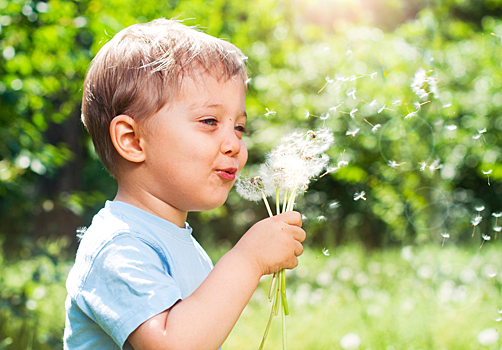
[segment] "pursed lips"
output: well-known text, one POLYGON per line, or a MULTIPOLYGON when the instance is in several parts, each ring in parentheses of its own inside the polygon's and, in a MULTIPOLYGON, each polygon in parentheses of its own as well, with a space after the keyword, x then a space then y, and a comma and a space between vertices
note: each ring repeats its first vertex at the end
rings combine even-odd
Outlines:
POLYGON ((235 180, 237 168, 233 167, 229 167, 231 168, 219 169, 217 169, 216 172, 220 177, 226 180, 232 181, 235 180))

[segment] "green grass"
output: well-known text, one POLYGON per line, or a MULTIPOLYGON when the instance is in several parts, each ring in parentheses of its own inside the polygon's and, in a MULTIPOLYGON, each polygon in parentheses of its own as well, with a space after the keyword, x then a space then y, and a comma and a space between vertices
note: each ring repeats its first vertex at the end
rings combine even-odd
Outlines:
MULTIPOLYGON (((408 247, 368 252, 356 245, 334 249, 328 258, 320 251, 307 249, 300 259, 299 268, 288 272, 288 298, 291 314, 287 317, 289 349, 341 349, 340 340, 349 333, 355 333, 361 339, 359 349, 387 350, 438 349, 479 349, 500 350, 502 343, 502 337, 490 345, 484 346, 477 339, 481 331, 491 328, 500 334, 500 324, 494 320, 502 316, 498 312, 502 307, 502 255, 496 244, 479 248, 465 249, 458 247, 408 247)), ((64 323, 65 276, 71 263, 56 263, 44 257, 37 257, 12 264, 0 263, 0 349, 60 349, 64 323)), ((265 277, 224 345, 224 350, 237 349, 258 349, 268 318, 271 306, 267 296, 271 277, 265 277)), ((281 349, 281 317, 275 317, 264 349, 281 349)), ((211 255, 215 258, 222 253, 214 251, 211 255)))

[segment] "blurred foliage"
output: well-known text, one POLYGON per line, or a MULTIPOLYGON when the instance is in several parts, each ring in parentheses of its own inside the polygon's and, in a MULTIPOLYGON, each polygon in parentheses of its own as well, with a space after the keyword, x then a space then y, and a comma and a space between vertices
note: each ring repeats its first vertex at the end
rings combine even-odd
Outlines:
MULTIPOLYGON (((72 249, 76 248, 75 227, 87 224, 105 200, 113 198, 116 188, 114 180, 104 171, 80 122, 81 87, 89 62, 103 44, 125 26, 162 17, 176 17, 213 35, 233 42, 249 57, 250 85, 247 99, 250 133, 245 139, 251 153, 246 170, 251 175, 282 135, 295 129, 324 125, 333 129, 337 145, 329 152, 335 164, 342 159, 349 162, 348 166, 319 180, 298 202, 297 208, 305 214, 309 244, 333 246, 344 242, 361 241, 368 247, 442 240, 441 233, 449 232, 452 242, 471 242, 471 217, 476 214, 474 207, 484 205, 483 222, 476 229, 476 244, 482 240, 480 233, 492 234, 492 212, 501 210, 499 196, 502 192, 502 168, 499 164, 502 121, 501 65, 502 1, 364 0, 357 2, 338 0, 260 0, 245 2, 235 0, 103 1, 44 1, 0 0, 0 214, 0 232, 7 257, 18 258, 20 253, 37 255, 29 249, 39 237, 70 236, 72 249), (414 94, 410 86, 413 77, 420 67, 437 81, 438 92, 422 99, 414 94), (354 200, 354 194, 362 191, 367 200, 354 200), (315 117, 331 113, 325 122, 315 117), (428 102, 415 112, 415 103, 428 102), (420 162, 426 162, 428 168, 420 171, 420 162), (378 123, 382 126, 374 133, 370 130, 378 123), (277 113, 266 117, 266 108, 277 113), (490 185, 485 174, 491 168, 490 185), (452 125, 458 129, 451 131, 445 127, 452 125), (346 135, 358 129, 357 135, 346 135), (413 118, 403 118, 413 112, 413 118)), ((205 244, 234 243, 252 223, 266 216, 264 207, 245 202, 232 191, 225 206, 209 212, 190 214, 189 219, 197 238, 205 244)))

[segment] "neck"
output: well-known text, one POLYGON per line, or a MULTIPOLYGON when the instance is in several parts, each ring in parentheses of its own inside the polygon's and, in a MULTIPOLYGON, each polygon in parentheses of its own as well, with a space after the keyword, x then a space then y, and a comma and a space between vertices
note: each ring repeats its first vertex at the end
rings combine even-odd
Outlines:
POLYGON ((131 189, 129 186, 121 186, 120 181, 119 182, 118 192, 113 201, 120 201, 134 206, 156 216, 161 218, 174 224, 181 228, 185 227, 185 223, 187 218, 187 212, 179 210, 164 202, 150 193, 139 187, 131 189))

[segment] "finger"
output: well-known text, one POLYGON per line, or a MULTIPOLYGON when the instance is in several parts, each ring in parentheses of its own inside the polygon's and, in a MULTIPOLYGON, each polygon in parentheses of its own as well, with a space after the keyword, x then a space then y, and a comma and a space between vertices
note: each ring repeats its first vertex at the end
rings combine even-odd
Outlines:
POLYGON ((306 238, 306 232, 302 229, 298 227, 294 227, 293 231, 292 232, 292 237, 296 240, 300 242, 303 242, 306 238))
POLYGON ((298 242, 295 247, 294 253, 296 257, 297 257, 303 254, 304 249, 302 244, 298 242))
POLYGON ((300 213, 295 211, 288 211, 290 212, 285 212, 276 216, 278 218, 279 218, 286 223, 290 225, 294 225, 300 227, 302 226, 302 218, 300 213))

